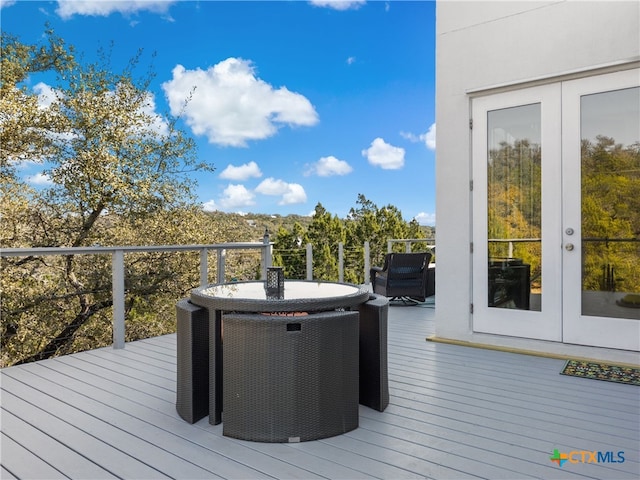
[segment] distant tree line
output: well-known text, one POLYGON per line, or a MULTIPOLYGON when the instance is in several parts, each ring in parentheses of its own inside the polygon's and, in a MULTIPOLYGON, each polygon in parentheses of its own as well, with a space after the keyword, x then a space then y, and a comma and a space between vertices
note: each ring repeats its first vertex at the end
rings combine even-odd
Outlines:
MULTIPOLYGON (((275 235, 274 244, 274 264, 283 266, 286 278, 306 279, 306 245, 311 243, 313 255, 313 278, 321 280, 338 280, 338 245, 342 243, 345 254, 344 281, 357 284, 364 282, 364 244, 368 241, 371 254, 371 265, 382 265, 387 248, 387 239, 422 238, 433 238, 434 229, 421 227, 415 219, 408 222, 403 219, 401 211, 393 205, 379 207, 360 193, 355 206, 349 210, 348 218, 342 219, 330 214, 320 203, 316 206, 311 222, 306 229, 297 222, 289 228, 280 227, 275 235)), ((426 251, 426 243, 416 242, 412 245, 413 251, 426 251)), ((404 251, 404 245, 394 245, 395 251, 404 251)))

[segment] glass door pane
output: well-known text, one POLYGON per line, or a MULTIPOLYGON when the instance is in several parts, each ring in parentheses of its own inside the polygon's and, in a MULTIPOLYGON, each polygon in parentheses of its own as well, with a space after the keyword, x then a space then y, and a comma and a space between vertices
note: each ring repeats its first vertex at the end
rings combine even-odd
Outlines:
POLYGON ((640 227, 640 87, 636 87, 582 96, 580 101, 582 253, 582 315, 627 318, 640 318, 640 227))
POLYGON ((542 254, 541 231, 542 226, 541 153, 541 103, 489 111, 487 115, 487 163, 488 307, 540 311, 542 290, 542 254))

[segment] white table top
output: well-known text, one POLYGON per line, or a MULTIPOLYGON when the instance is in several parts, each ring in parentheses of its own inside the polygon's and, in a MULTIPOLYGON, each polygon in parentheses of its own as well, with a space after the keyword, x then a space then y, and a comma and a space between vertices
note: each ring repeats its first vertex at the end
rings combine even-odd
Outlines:
POLYGON ((264 281, 241 282, 210 285, 194 289, 191 293, 191 299, 193 303, 211 308, 222 310, 255 311, 314 311, 353 307, 367 301, 370 293, 364 289, 354 285, 341 283, 295 280, 284 280, 284 295, 282 299, 267 298, 264 281))
MULTIPOLYGON (((284 300, 312 298, 324 298, 358 294, 359 288, 353 285, 328 282, 318 282, 285 280, 284 285, 284 300)), ((202 295, 209 295, 213 297, 234 298, 240 298, 262 300, 267 300, 264 284, 261 280, 254 282, 242 282, 213 285, 201 291, 202 295)))

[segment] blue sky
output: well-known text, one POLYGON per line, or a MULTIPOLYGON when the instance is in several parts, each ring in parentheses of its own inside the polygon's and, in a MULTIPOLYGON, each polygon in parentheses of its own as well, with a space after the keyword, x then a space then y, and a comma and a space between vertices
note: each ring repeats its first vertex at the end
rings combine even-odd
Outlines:
MULTIPOLYGON (((92 60, 99 48, 114 44, 113 65, 123 65, 142 47, 142 67, 152 64, 157 75, 152 86, 156 110, 176 114, 195 85, 195 92, 180 121, 197 142, 199 158, 213 163, 216 171, 197 175, 197 194, 205 209, 238 212, 309 215, 319 201, 329 212, 344 218, 361 193, 380 207, 389 204, 399 207, 407 221, 415 217, 424 225, 435 225, 435 1, 151 1, 11 1, 1 0, 1 29, 19 36, 23 43, 39 43, 47 21, 62 38, 92 60)), ((37 165, 30 164, 21 171, 33 183, 45 181, 37 165)))

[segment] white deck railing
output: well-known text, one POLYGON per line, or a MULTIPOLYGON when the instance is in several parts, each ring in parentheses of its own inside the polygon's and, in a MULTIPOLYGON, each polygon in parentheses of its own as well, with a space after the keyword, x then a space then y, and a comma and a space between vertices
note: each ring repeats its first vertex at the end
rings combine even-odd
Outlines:
MULTIPOLYGON (((124 348, 125 342, 125 279, 124 256, 131 253, 199 251, 200 255, 199 267, 201 287, 210 283, 209 277, 208 253, 215 250, 217 259, 215 283, 221 283, 225 281, 226 250, 261 250, 261 278, 266 278, 266 269, 272 265, 273 244, 266 234, 261 242, 242 242, 200 245, 123 246, 61 247, 10 248, 0 250, 0 257, 22 257, 107 254, 112 256, 112 289, 113 311, 113 348, 124 348)), ((364 284, 370 283, 370 267, 371 267, 369 242, 364 242, 363 258, 364 284)), ((387 242, 391 252, 392 244, 400 242, 406 244, 406 251, 411 252, 411 243, 427 243, 429 248, 434 248, 433 239, 392 239, 387 242)), ((313 257, 312 244, 307 244, 306 249, 306 280, 313 280, 313 257)), ((345 260, 344 246, 341 242, 338 246, 338 281, 343 283, 345 260)))

